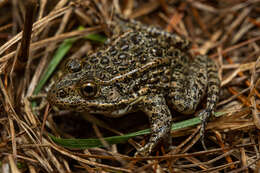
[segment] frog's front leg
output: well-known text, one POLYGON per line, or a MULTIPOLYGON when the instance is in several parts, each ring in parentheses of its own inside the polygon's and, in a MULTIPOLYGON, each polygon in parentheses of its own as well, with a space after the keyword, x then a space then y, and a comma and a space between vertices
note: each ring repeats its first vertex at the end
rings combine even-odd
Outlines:
POLYGON ((157 144, 161 141, 163 140, 168 142, 167 146, 168 145, 171 145, 171 137, 170 133, 172 121, 171 113, 167 105, 166 104, 165 98, 161 95, 154 95, 150 94, 150 95, 145 96, 143 100, 143 104, 141 104, 141 110, 147 114, 149 118, 151 130, 151 136, 148 143, 143 147, 139 150, 137 151, 136 155, 149 155, 157 144))

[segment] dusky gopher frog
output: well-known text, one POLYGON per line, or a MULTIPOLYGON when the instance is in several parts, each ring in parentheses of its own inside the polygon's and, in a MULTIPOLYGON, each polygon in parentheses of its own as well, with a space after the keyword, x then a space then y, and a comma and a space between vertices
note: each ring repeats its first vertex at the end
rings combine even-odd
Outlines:
POLYGON ((193 114, 203 97, 207 94, 207 99, 206 108, 199 113, 202 120, 202 131, 204 130, 207 120, 214 112, 218 98, 220 82, 217 73, 217 68, 214 62, 206 56, 200 55, 193 60, 188 52, 188 41, 174 34, 163 31, 154 27, 145 26, 135 21, 124 21, 118 20, 123 27, 122 32, 111 39, 106 46, 95 53, 91 53, 85 58, 69 60, 64 67, 62 75, 49 92, 47 98, 50 103, 63 109, 79 111, 87 111, 91 113, 100 113, 109 117, 117 117, 140 110, 144 112, 149 118, 152 133, 148 143, 137 152, 137 154, 145 155, 149 155, 160 140, 163 140, 171 146, 171 137, 170 130, 172 123, 172 116, 169 107, 183 114, 193 114))

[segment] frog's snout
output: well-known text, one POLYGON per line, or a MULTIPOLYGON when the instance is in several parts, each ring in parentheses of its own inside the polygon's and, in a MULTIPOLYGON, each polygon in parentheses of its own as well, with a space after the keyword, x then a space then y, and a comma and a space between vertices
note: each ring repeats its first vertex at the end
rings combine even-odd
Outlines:
POLYGON ((54 88, 50 88, 52 89, 47 93, 47 100, 51 105, 55 104, 56 100, 56 90, 54 88))

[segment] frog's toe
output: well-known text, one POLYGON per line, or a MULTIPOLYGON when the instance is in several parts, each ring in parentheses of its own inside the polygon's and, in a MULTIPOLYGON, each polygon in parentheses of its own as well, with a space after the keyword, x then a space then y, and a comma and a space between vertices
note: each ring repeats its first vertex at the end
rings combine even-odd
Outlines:
POLYGON ((199 116, 199 117, 201 121, 200 135, 202 136, 204 134, 206 127, 207 123, 209 119, 213 113, 211 110, 206 109, 202 111, 201 111, 198 116, 199 116))
POLYGON ((207 151, 207 148, 205 144, 205 123, 203 123, 201 124, 200 133, 200 140, 203 147, 205 151, 206 149, 207 151))
POLYGON ((135 154, 135 157, 140 156, 147 156, 151 154, 153 147, 154 146, 150 143, 147 144, 143 147, 138 150, 135 154))
POLYGON ((199 113, 200 120, 201 120, 200 135, 201 138, 200 138, 202 145, 205 150, 207 150, 204 140, 205 138, 205 133, 206 127, 208 120, 210 117, 212 113, 212 112, 206 109, 199 113))

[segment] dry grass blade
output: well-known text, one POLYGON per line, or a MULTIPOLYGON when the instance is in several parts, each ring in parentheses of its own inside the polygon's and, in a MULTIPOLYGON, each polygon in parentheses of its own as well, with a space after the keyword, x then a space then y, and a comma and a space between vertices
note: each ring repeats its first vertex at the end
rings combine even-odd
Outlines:
POLYGON ((58 151, 62 154, 74 159, 78 161, 92 166, 96 166, 99 167, 113 170, 118 171, 128 172, 132 172, 132 171, 127 169, 121 168, 116 167, 107 165, 101 164, 91 161, 87 160, 72 154, 68 152, 63 149, 60 149, 56 146, 52 144, 49 144, 53 146, 51 147, 58 151))
MULTIPOLYGON (((50 22, 60 16, 64 14, 65 12, 66 14, 66 11, 70 9, 69 7, 65 7, 65 8, 58 10, 53 13, 52 13, 48 16, 47 16, 39 21, 35 23, 34 23, 32 31, 34 31, 45 25, 49 22, 50 22)), ((4 54, 2 53, 4 52, 9 48, 19 41, 20 41, 22 34, 23 33, 20 33, 18 34, 6 43, 0 47, 0 55, 4 54)))
POLYGON ((11 172, 16 173, 20 173, 20 172, 16 165, 13 157, 11 156, 13 155, 9 155, 8 157, 11 169, 11 172))

